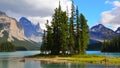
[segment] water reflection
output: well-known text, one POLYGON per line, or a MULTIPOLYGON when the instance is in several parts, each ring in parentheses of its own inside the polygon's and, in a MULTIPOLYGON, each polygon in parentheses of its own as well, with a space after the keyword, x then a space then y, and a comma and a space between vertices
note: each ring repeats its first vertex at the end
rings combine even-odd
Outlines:
MULTIPOLYGON (((41 52, 39 51, 24 51, 26 52, 21 51, 23 52, 19 51, 17 52, 3 53, 2 51, 0 54, 0 68, 120 68, 120 66, 106 65, 92 64, 79 64, 65 63, 53 63, 49 62, 37 61, 30 59, 25 59, 25 62, 24 60, 23 62, 24 59, 21 57, 31 55, 38 54, 41 52)), ((101 55, 112 56, 117 57, 115 56, 120 57, 120 53, 102 53, 99 51, 88 51, 87 54, 94 54, 101 55)))
POLYGON ((65 63, 52 63, 40 61, 37 61, 29 59, 25 59, 25 62, 19 61, 23 59, 19 59, 15 60, 17 59, 13 59, 11 60, 0 60, 0 68, 120 68, 120 66, 111 66, 113 65, 109 66, 111 65, 106 65, 92 64, 79 64, 65 63))
POLYGON ((24 63, 23 62, 19 62, 19 60, 0 60, 0 68, 24 68, 24 63))
POLYGON ((8 61, 0 60, 0 68, 8 68, 8 61))
POLYGON ((86 65, 84 64, 77 64, 65 63, 49 63, 44 61, 40 61, 40 64, 42 68, 86 68, 86 65))

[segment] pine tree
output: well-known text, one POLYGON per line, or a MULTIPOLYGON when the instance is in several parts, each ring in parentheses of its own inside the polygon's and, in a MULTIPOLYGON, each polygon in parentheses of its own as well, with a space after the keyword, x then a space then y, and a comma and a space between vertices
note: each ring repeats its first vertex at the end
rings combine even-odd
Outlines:
POLYGON ((65 53, 68 49, 68 39, 67 41, 68 35, 68 18, 66 12, 62 11, 61 8, 60 2, 59 1, 59 5, 58 9, 57 7, 53 16, 52 24, 53 30, 53 40, 54 44, 53 42, 53 48, 51 52, 53 53, 51 54, 60 54, 60 51, 64 56, 65 53))
POLYGON ((70 19, 69 32, 69 49, 71 54, 74 54, 75 40, 74 42, 75 37, 74 30, 74 18, 75 20, 74 16, 74 12, 75 14, 74 9, 74 3, 72 3, 71 15, 70 19))
POLYGON ((81 26, 81 52, 82 50, 81 54, 85 54, 87 52, 85 52, 87 48, 87 46, 89 42, 89 28, 87 24, 87 20, 85 18, 83 14, 80 14, 80 18, 81 26))
POLYGON ((76 46, 75 47, 78 54, 81 52, 81 26, 80 28, 81 24, 79 18, 79 11, 77 6, 76 13, 76 21, 77 25, 76 30, 76 37, 75 42, 76 40, 76 46))
POLYGON ((44 33, 42 39, 42 43, 40 49, 41 50, 39 51, 46 52, 47 48, 47 42, 46 35, 46 31, 44 29, 44 33))
POLYGON ((49 24, 48 19, 46 24, 47 32, 46 30, 47 34, 47 37, 46 35, 47 42, 47 46, 46 47, 47 51, 51 51, 53 47, 53 41, 52 32, 52 28, 53 27, 49 26, 48 22, 49 24))
POLYGON ((54 41, 53 47, 54 47, 51 52, 53 54, 59 54, 60 49, 60 45, 59 47, 60 43, 59 41, 60 39, 60 35, 59 31, 60 33, 59 28, 59 21, 58 23, 59 19, 59 17, 58 8, 57 10, 56 8, 55 13, 53 17, 52 23, 53 29, 53 43, 54 41))
POLYGON ((69 50, 68 49, 68 39, 67 41, 68 37, 68 18, 66 12, 62 12, 61 15, 62 15, 61 18, 61 37, 60 35, 61 41, 61 50, 63 55, 65 55, 65 51, 69 50))
POLYGON ((120 36, 117 36, 110 39, 106 39, 108 40, 102 43, 104 44, 105 42, 105 45, 102 45, 101 49, 102 47, 102 50, 100 51, 105 52, 120 52, 120 36))

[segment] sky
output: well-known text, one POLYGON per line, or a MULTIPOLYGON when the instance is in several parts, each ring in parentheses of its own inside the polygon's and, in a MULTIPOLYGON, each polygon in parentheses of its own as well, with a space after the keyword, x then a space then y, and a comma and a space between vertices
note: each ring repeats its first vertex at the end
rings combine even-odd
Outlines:
MULTIPOLYGON (((25 17, 29 19, 34 24, 40 23, 41 28, 44 29, 45 29, 45 25, 44 25, 46 22, 46 20, 51 20, 53 13, 54 15, 54 10, 57 6, 58 7, 59 0, 0 0, 0 11, 6 12, 5 13, 9 16, 15 18, 19 21, 19 20, 21 17, 25 17)), ((114 30, 116 30, 119 26, 120 28, 120 0, 73 0, 75 4, 75 5, 79 7, 79 11, 83 14, 84 14, 84 15, 88 21, 87 24, 88 22, 89 27, 91 27, 98 24, 102 24, 114 30)), ((60 0, 61 2, 62 7, 63 11, 66 11, 68 6, 68 8, 70 14, 71 4, 71 0, 60 0)))

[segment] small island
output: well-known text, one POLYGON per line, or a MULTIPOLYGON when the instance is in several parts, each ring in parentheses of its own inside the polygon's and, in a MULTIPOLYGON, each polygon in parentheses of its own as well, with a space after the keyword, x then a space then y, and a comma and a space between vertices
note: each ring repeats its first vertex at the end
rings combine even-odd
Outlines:
POLYGON ((47 55, 37 54, 39 55, 29 56, 24 58, 35 60, 38 61, 42 61, 50 63, 70 63, 77 64, 75 63, 80 64, 87 64, 88 63, 92 64, 96 64, 111 65, 120 65, 120 58, 118 57, 113 57, 115 58, 111 57, 100 56, 94 55, 68 55, 64 56, 58 55, 47 55))
MULTIPOLYGON (((118 57, 110 57, 94 55, 88 55, 86 54, 87 46, 89 43, 89 37, 90 39, 89 32, 89 28, 87 24, 87 21, 84 15, 83 14, 79 14, 78 7, 76 8, 74 7, 74 3, 72 3, 71 17, 69 18, 65 12, 61 10, 61 6, 59 2, 59 7, 55 9, 55 14, 54 12, 53 18, 50 26, 48 23, 49 23, 48 19, 46 26, 47 30, 44 30, 43 40, 42 44, 40 48, 41 54, 26 57, 24 58, 32 59, 36 60, 43 61, 50 63, 73 63, 77 64, 82 63, 98 64, 113 65, 120 65, 120 58, 118 57)), ((103 44, 100 45, 103 46, 105 45, 103 44)), ((102 51, 103 51, 103 47, 102 46, 102 51)), ((113 41, 112 39, 111 42, 113 41)), ((105 47, 104 48, 105 50, 105 47)))

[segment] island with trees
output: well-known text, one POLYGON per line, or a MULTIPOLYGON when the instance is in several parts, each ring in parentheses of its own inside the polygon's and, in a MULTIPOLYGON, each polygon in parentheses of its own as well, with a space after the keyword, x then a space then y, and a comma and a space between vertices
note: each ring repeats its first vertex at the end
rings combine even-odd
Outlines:
POLYGON ((48 52, 51 54, 56 55, 61 55, 59 54, 63 55, 68 54, 68 53, 72 55, 75 54, 85 54, 86 52, 87 46, 89 42, 89 28, 87 24, 87 20, 86 20, 84 15, 79 13, 78 7, 75 7, 73 2, 72 4, 71 15, 71 17, 68 17, 67 12, 63 11, 62 10, 60 3, 59 2, 59 7, 55 9, 55 14, 54 12, 53 17, 51 23, 50 21, 51 25, 47 24, 49 23, 48 19, 47 22, 46 26, 47 30, 44 31, 43 40, 43 42, 40 49, 41 49, 41 51, 45 53, 48 52))
POLYGON ((43 41, 41 46, 40 49, 41 53, 37 55, 29 56, 26 58, 32 58, 36 60, 52 62, 57 63, 55 62, 62 63, 68 62, 75 63, 89 63, 106 64, 118 64, 118 66, 120 62, 120 58, 109 58, 104 56, 90 55, 86 55, 87 46, 89 43, 89 37, 90 39, 89 32, 89 26, 87 25, 87 21, 85 17, 82 13, 79 12, 78 7, 73 4, 75 3, 72 3, 71 7, 72 7, 70 15, 70 17, 69 17, 67 12, 62 10, 60 3, 59 1, 59 7, 55 9, 55 11, 52 18, 52 21, 50 22, 47 20, 46 26, 47 30, 44 30, 44 32, 42 40, 43 41), (51 25, 48 24, 50 23, 51 25))

